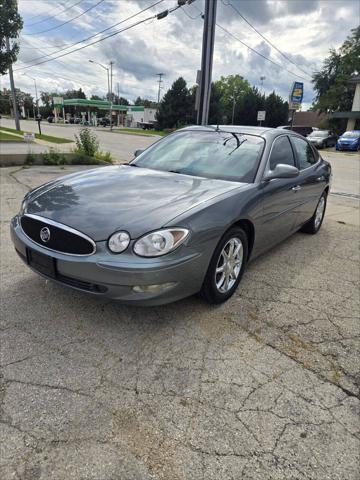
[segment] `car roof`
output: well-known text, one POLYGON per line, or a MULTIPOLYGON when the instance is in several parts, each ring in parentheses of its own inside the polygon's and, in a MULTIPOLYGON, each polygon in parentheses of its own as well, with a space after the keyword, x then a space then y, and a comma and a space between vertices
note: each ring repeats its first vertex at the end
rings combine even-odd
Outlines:
POLYGON ((295 132, 284 129, 278 128, 272 128, 259 126, 255 126, 229 125, 208 125, 206 126, 196 125, 181 128, 179 131, 194 131, 198 130, 203 131, 212 131, 216 130, 226 132, 231 132, 235 133, 244 134, 255 135, 263 137, 273 137, 281 135, 291 133, 295 135, 300 136, 295 132))

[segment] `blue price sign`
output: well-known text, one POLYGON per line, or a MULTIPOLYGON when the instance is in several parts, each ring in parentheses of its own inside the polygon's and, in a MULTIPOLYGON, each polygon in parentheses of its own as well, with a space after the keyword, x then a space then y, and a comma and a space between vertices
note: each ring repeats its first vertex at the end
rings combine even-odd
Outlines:
POLYGON ((303 98, 304 84, 301 82, 294 82, 291 88, 290 93, 289 99, 289 103, 293 105, 300 105, 302 102, 303 98))

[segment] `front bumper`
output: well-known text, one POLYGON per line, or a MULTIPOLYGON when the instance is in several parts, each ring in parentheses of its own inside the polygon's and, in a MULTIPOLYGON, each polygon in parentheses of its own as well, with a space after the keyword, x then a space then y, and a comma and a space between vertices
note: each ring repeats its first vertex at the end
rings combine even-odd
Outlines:
POLYGON ((64 254, 49 250, 35 243, 24 234, 16 215, 10 223, 11 237, 15 248, 21 259, 28 264, 29 260, 29 249, 54 259, 56 272, 54 276, 49 276, 36 269, 37 273, 57 283, 98 296, 102 296, 130 304, 135 303, 141 305, 157 305, 169 303, 194 294, 200 290, 207 268, 210 259, 207 252, 201 253, 183 245, 173 252, 161 258, 142 258, 137 256, 131 251, 116 255, 111 254, 106 247, 106 242, 98 242, 96 254, 82 257, 64 254), (158 288, 148 286, 160 285, 158 288))
POLYGON ((357 151, 358 147, 358 145, 357 143, 353 144, 347 143, 337 143, 336 145, 336 149, 340 151, 357 151))

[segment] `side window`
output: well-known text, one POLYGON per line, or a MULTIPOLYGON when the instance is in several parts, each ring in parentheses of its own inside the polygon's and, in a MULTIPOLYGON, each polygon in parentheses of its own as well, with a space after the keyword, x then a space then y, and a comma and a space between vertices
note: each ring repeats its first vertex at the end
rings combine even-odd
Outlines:
POLYGON ((293 136, 292 139, 295 149, 299 163, 300 170, 307 168, 314 164, 317 160, 311 147, 306 141, 300 138, 293 136))
POLYGON ((288 136, 283 136, 275 139, 271 153, 270 158, 270 169, 273 171, 277 164, 285 164, 295 166, 293 151, 288 136))

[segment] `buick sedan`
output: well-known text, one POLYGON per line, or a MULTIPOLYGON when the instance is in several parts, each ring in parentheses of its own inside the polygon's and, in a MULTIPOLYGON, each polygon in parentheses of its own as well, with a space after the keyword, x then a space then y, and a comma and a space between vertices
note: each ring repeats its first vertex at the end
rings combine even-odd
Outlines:
POLYGON ((142 152, 137 151, 134 159, 127 164, 104 167, 68 175, 30 191, 24 198, 20 211, 11 221, 11 235, 16 250, 22 260, 33 270, 48 279, 82 291, 128 303, 155 305, 171 302, 198 293, 210 303, 222 303, 234 295, 248 262, 298 230, 313 234, 318 232, 323 221, 331 177, 331 167, 305 138, 289 130, 237 126, 199 127, 195 126, 182 129, 160 140, 142 152))

